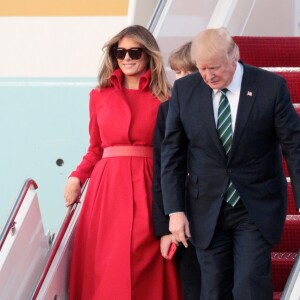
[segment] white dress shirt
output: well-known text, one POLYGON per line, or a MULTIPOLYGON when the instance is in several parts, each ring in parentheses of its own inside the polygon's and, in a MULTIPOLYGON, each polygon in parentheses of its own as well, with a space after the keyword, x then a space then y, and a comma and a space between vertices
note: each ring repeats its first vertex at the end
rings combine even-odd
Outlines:
MULTIPOLYGON (((233 78, 230 84, 226 87, 229 90, 226 94, 230 105, 232 122, 232 130, 234 134, 237 113, 240 94, 242 80, 243 72, 243 68, 242 64, 238 62, 236 68, 233 78)), ((216 89, 214 89, 212 94, 213 104, 214 116, 216 125, 217 127, 218 113, 218 109, 221 96, 221 91, 216 89)))

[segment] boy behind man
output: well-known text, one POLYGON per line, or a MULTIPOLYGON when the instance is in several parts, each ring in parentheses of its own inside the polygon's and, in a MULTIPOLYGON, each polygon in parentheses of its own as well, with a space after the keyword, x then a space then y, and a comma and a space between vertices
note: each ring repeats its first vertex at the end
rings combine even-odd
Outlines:
MULTIPOLYGON (((161 250, 162 256, 166 258, 172 241, 172 236, 169 231, 169 217, 165 215, 163 205, 161 189, 161 144, 165 135, 165 121, 167 116, 169 105, 169 101, 162 103, 159 109, 157 118, 153 144, 154 151, 153 166, 154 164, 153 185, 153 215, 155 235, 161 238, 161 250)), ((199 300, 200 294, 200 286, 199 284, 201 276, 200 270, 194 246, 188 241, 189 246, 186 248, 180 244, 177 249, 175 257, 182 283, 183 295, 184 300, 199 300)), ((175 73, 175 78, 178 79, 199 70, 191 58, 191 42, 188 42, 171 52, 168 61, 170 67, 175 73)))

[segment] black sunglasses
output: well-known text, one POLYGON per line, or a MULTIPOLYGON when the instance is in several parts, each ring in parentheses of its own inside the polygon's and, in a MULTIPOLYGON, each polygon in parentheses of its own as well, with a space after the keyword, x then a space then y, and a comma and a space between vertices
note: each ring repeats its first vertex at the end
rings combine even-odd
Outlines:
POLYGON ((141 58, 143 50, 143 48, 132 48, 128 49, 122 48, 114 48, 114 54, 115 58, 120 59, 124 59, 126 55, 126 53, 128 53, 130 58, 136 60, 141 58))

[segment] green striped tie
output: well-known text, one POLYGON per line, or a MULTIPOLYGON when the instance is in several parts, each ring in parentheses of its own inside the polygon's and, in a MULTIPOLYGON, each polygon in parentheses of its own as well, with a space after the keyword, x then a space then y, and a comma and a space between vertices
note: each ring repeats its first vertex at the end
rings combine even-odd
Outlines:
MULTIPOLYGON (((222 95, 220 101, 218 111, 218 118, 217 127, 218 133, 227 157, 229 156, 231 148, 232 142, 232 129, 231 112, 229 102, 226 94, 229 90, 226 88, 221 90, 222 95)), ((236 204, 240 198, 235 187, 230 180, 224 196, 225 201, 229 203, 232 207, 236 204)))

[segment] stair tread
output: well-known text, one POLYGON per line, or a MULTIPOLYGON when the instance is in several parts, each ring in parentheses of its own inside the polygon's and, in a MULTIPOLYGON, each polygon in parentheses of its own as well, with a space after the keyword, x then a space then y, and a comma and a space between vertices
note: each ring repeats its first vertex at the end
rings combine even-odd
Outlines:
POLYGON ((273 293, 273 300, 280 300, 280 298, 282 293, 280 290, 279 292, 277 291, 273 293))
MULTIPOLYGON (((299 71, 286 72, 276 71, 274 72, 281 76, 285 78, 290 94, 291 99, 293 103, 300 103, 300 68, 299 71)), ((295 107, 298 114, 299 116, 299 108, 295 107)))
POLYGON ((276 260, 275 259, 279 261, 282 260, 290 260, 294 261, 295 260, 297 256, 297 252, 272 252, 271 255, 272 260, 276 260))
POLYGON ((274 290, 277 291, 283 291, 284 288, 292 268, 297 256, 297 253, 293 252, 272 252, 271 256, 272 258, 272 281, 274 286, 274 290))
POLYGON ((281 37, 243 36, 234 36, 233 38, 239 47, 241 56, 246 64, 250 64, 261 67, 296 67, 300 66, 300 57, 298 54, 300 51, 300 37, 281 37))
MULTIPOLYGON (((294 215, 300 215, 298 211, 296 209, 295 205, 294 196, 293 194, 291 182, 289 181, 289 177, 288 179, 287 194, 288 199, 287 204, 287 214, 294 215)), ((286 170, 287 172, 287 169, 286 170)))

